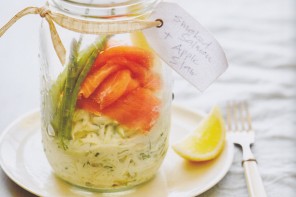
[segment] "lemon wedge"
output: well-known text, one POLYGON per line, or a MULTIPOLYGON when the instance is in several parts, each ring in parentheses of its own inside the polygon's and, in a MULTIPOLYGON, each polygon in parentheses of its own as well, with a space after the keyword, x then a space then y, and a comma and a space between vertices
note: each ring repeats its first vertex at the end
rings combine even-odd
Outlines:
POLYGON ((133 32, 129 35, 131 36, 131 40, 134 46, 137 46, 150 51, 151 49, 146 39, 146 38, 142 32, 138 31, 134 32, 133 32))
POLYGON ((184 158, 191 161, 205 161, 210 160, 218 156, 223 149, 225 141, 225 127, 221 112, 219 107, 215 106, 207 116, 203 119, 195 130, 183 139, 172 146, 173 150, 179 155, 184 158))

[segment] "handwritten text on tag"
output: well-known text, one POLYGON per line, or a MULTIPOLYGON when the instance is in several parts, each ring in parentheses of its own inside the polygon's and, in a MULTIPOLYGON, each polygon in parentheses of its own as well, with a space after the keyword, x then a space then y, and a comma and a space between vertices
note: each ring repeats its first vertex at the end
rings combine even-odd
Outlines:
POLYGON ((212 35, 191 16, 177 4, 171 3, 160 3, 150 17, 151 20, 161 19, 163 22, 163 26, 159 28, 151 28, 143 31, 146 37, 151 46, 162 59, 168 64, 178 73, 195 86, 198 90, 203 91, 219 76, 225 71, 228 65, 223 49, 221 47, 212 35))

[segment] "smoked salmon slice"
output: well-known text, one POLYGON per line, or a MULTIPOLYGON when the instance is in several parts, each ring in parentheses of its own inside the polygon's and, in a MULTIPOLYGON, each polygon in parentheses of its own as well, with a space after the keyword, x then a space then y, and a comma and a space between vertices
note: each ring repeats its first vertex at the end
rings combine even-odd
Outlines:
POLYGON ((162 86, 162 82, 159 74, 150 72, 148 77, 147 78, 146 82, 143 87, 148 89, 154 91, 160 90, 162 86))
POLYGON ((76 104, 77 108, 82 109, 89 112, 99 116, 102 115, 99 109, 100 109, 100 107, 98 103, 97 103, 93 100, 85 98, 80 98, 82 99, 78 99, 76 104))
POLYGON ((127 87, 125 94, 126 94, 139 87, 140 85, 138 81, 134 79, 131 79, 127 87))
POLYGON ((113 64, 120 65, 120 66, 130 70, 133 78, 134 78, 137 80, 143 85, 148 82, 146 81, 149 80, 150 75, 150 71, 147 68, 143 67, 136 62, 134 62, 125 58, 126 57, 116 57, 108 61, 108 63, 113 64))
POLYGON ((96 68, 98 68, 104 65, 110 60, 117 57, 123 57, 128 60, 136 63, 143 67, 147 68, 151 68, 153 63, 153 55, 151 52, 141 48, 133 46, 117 46, 108 49, 103 52, 99 55, 95 61, 94 66, 96 68))
POLYGON ((138 88, 118 100, 108 107, 102 110, 102 114, 103 114, 117 121, 121 124, 136 130, 140 130, 145 132, 149 131, 156 121, 159 115, 160 104, 160 100, 156 97, 155 97, 151 91, 143 88, 138 88))
POLYGON ((104 115, 117 121, 121 124, 131 129, 139 130, 143 132, 148 132, 155 123, 159 115, 159 111, 161 102, 158 98, 153 95, 151 91, 143 88, 139 87, 119 99, 104 109, 100 111, 100 105, 92 99, 85 99, 83 98, 77 101, 77 107, 85 110, 91 113, 98 115, 104 115))
POLYGON ((97 70, 93 70, 90 72, 88 74, 84 80, 80 88, 80 90, 78 94, 78 98, 85 97, 83 98, 88 98, 95 90, 109 75, 114 73, 120 69, 120 65, 112 64, 106 64, 101 68, 97 70))
POLYGON ((99 105, 100 111, 114 102, 122 96, 126 91, 130 82, 132 80, 130 71, 128 70, 122 70, 115 73, 106 79, 105 80, 95 91, 91 96, 90 99, 94 100, 95 102, 99 104, 99 105))
POLYGON ((162 83, 160 75, 153 72, 152 68, 153 60, 153 56, 151 52, 141 48, 132 46, 118 46, 116 47, 110 48, 99 54, 82 84, 78 93, 77 106, 79 108, 98 115, 103 115, 115 120, 121 124, 131 129, 139 130, 143 132, 148 132, 155 123, 158 117, 161 103, 159 99, 153 93, 161 89, 162 83))

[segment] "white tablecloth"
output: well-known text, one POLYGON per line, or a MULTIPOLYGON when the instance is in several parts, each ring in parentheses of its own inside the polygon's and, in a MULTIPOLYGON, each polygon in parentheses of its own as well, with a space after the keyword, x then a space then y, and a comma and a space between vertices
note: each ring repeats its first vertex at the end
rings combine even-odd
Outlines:
MULTIPOLYGON (((253 147, 253 151, 258 161, 259 167, 268 196, 273 197, 292 197, 296 195, 296 70, 296 1, 291 0, 184 0, 177 2, 211 31, 225 49, 229 62, 229 68, 224 75, 202 94, 195 89, 179 76, 175 75, 174 91, 175 95, 174 102, 191 108, 207 111, 215 104, 223 106, 229 100, 249 100, 250 109, 253 119, 253 125, 256 131, 256 142, 253 147)), ((39 65, 37 56, 38 52, 38 29, 40 19, 36 16, 28 16, 13 27, 0 41, 0 88, 1 92, 0 101, 1 106, 0 117, 0 132, 14 119, 23 113, 33 108, 39 107, 39 65)), ((225 178, 214 187, 200 196, 218 197, 241 197, 248 196, 241 161, 241 153, 237 148, 233 164, 225 178)), ((43 5, 44 1, 35 0, 27 1, 12 0, 0 2, 0 27, 4 24, 11 16, 26 5, 43 5)), ((32 196, 13 183, 0 171, 0 196, 6 197, 15 196, 32 196)))
MULTIPOLYGON (((187 9, 191 14, 212 31, 224 48, 229 61, 229 68, 221 78, 202 94, 199 94, 186 82, 176 75, 175 88, 175 102, 207 111, 216 103, 222 106, 229 100, 247 100, 250 105, 250 109, 253 119, 253 125, 256 132, 256 142, 253 147, 253 151, 258 161, 259 168, 268 196, 279 197, 291 197, 296 196, 296 1, 290 0, 221 0, 191 1, 187 0, 178 3, 187 9)), ((248 196, 243 170, 241 166, 241 153, 237 148, 232 167, 225 178, 213 188, 200 196, 215 197, 213 196, 238 197, 248 196)))

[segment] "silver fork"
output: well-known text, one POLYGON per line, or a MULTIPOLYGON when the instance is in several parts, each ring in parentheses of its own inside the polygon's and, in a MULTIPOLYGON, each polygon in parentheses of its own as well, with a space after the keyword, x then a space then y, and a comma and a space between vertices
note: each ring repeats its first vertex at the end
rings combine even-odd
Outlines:
POLYGON ((244 101, 242 102, 231 102, 227 104, 227 128, 229 139, 235 144, 241 146, 243 154, 243 159, 242 164, 244 168, 245 175, 249 193, 249 196, 254 197, 266 197, 265 190, 258 170, 257 163, 256 159, 251 151, 251 146, 254 142, 254 136, 255 134, 252 128, 251 117, 249 112, 247 103, 244 101))

